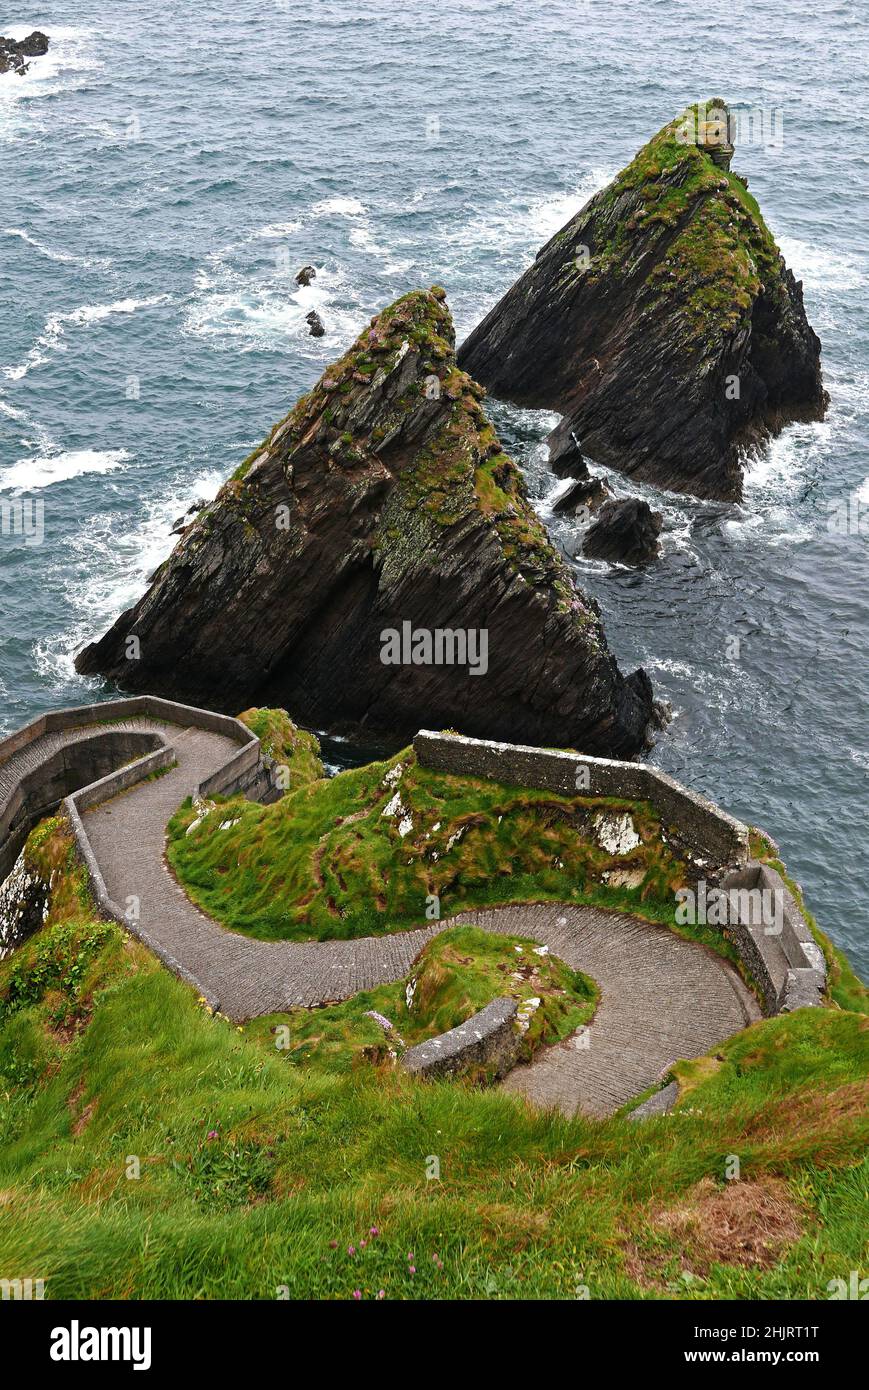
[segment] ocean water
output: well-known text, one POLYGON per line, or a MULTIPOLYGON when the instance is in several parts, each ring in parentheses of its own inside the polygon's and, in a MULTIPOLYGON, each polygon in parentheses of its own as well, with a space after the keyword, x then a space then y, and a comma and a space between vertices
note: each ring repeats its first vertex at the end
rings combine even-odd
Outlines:
MULTIPOLYGON (((0 503, 24 495, 45 535, 40 545, 0 535, 0 732, 45 710, 108 693, 73 674, 72 655, 141 592, 145 578, 172 547, 172 521, 218 485, 377 310, 411 287, 444 284, 462 338, 530 261, 539 246, 687 102, 718 95, 758 111, 755 135, 735 155, 804 289, 809 315, 822 340, 831 408, 825 423, 790 427, 751 467, 743 506, 713 505, 657 494, 666 522, 664 557, 643 574, 577 561, 578 581, 602 603, 611 643, 625 671, 643 663, 675 715, 652 760, 776 838, 823 926, 869 975, 867 564, 869 541, 869 253, 866 206, 866 7, 827 0, 735 0, 724 8, 665 0, 441 1, 346 0, 168 4, 63 2, 15 13, 14 37, 41 27, 52 45, 26 77, 0 76, 0 266, 0 503), (321 312, 327 336, 313 340, 303 320, 312 307, 321 312), (307 261, 320 268, 315 283, 299 290, 292 276, 307 261)), ((542 441, 554 417, 495 404, 492 413, 558 543, 574 554, 576 527, 550 514, 559 486, 544 467, 542 441)))

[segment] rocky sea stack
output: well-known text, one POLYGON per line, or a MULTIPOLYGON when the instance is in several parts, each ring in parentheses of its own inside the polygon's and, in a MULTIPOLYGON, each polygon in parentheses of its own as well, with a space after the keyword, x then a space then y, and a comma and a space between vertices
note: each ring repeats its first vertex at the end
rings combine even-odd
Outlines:
POLYGON ((147 691, 233 711, 251 704, 280 705, 320 729, 359 728, 405 737, 422 726, 452 728, 486 737, 574 747, 590 753, 630 755, 644 747, 655 704, 645 672, 623 677, 606 643, 598 611, 578 590, 529 503, 519 470, 502 449, 480 403, 485 393, 455 363, 453 326, 442 288, 408 294, 375 318, 353 346, 279 424, 186 530, 142 599, 76 661, 79 671, 104 674, 125 689, 147 691))
POLYGON ((692 107, 661 130, 622 172, 541 249, 535 261, 462 345, 458 361, 495 395, 526 406, 556 409, 565 417, 550 439, 552 464, 558 469, 577 451, 573 434, 593 460, 652 484, 704 498, 740 499, 744 454, 794 418, 822 418, 828 400, 821 383, 820 344, 805 316, 801 285, 787 268, 744 178, 730 171, 732 117, 721 100, 692 107))
POLYGON ((661 513, 653 512, 645 501, 636 498, 608 499, 600 508, 596 519, 585 535, 581 552, 588 557, 637 566, 645 565, 656 558, 660 550, 659 537, 662 527, 661 513))
POLYGON ((48 37, 40 31, 34 31, 22 40, 0 36, 0 75, 12 71, 23 77, 27 72, 30 65, 25 59, 42 56, 47 53, 49 45, 48 37))

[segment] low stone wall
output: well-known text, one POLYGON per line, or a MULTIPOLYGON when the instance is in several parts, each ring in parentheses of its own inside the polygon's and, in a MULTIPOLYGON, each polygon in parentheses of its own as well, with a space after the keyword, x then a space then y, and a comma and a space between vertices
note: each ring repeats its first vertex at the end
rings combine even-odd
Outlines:
POLYGON ((768 865, 749 859, 748 827, 657 769, 644 764, 595 758, 561 751, 420 731, 413 744, 420 765, 445 773, 481 777, 509 785, 554 791, 567 795, 604 796, 651 803, 669 833, 677 835, 703 878, 729 892, 767 890, 781 907, 782 931, 773 933, 763 923, 731 913, 726 929, 762 999, 767 1015, 822 1004, 827 972, 823 955, 798 905, 778 873, 768 865))
POLYGON ((161 736, 156 731, 109 727, 90 737, 59 746, 47 757, 26 772, 8 793, 0 811, 0 882, 11 869, 30 830, 44 816, 51 813, 71 790, 102 778, 121 764, 127 763, 162 744, 161 736))
POLYGON ((748 828, 710 802, 650 765, 590 757, 568 752, 420 731, 414 739, 414 749, 420 765, 442 772, 480 777, 510 785, 529 787, 570 795, 603 796, 650 802, 666 826, 677 832, 698 868, 741 865, 748 859, 748 828))
POLYGON ((175 757, 169 728, 164 732, 124 727, 127 722, 141 717, 183 728, 198 727, 231 739, 240 745, 238 752, 200 786, 189 789, 194 796, 243 794, 254 800, 272 800, 277 796, 272 759, 263 758, 259 740, 248 727, 232 717, 147 695, 50 712, 0 742, 0 770, 12 756, 44 736, 99 725, 92 737, 63 743, 35 765, 9 791, 0 813, 0 884, 15 867, 28 833, 40 818, 62 805, 91 879, 94 895, 101 912, 131 930, 173 971, 203 993, 200 984, 138 924, 129 923, 121 907, 110 899, 80 814, 173 764, 175 757))
POLYGON ((502 997, 495 1000, 458 1027, 408 1050, 401 1059, 401 1065, 412 1074, 428 1078, 434 1078, 458 1075, 476 1066, 484 1066, 496 1079, 504 1076, 516 1062, 521 1045, 522 1035, 517 1025, 517 1005, 514 999, 502 997))
POLYGON ((736 895, 771 893, 781 924, 760 921, 758 910, 751 911, 747 900, 731 914, 727 930, 746 968, 760 990, 765 1012, 770 1015, 821 1005, 826 984, 826 961, 794 897, 776 870, 760 861, 749 861, 744 867, 726 876, 721 885, 734 903, 736 895))

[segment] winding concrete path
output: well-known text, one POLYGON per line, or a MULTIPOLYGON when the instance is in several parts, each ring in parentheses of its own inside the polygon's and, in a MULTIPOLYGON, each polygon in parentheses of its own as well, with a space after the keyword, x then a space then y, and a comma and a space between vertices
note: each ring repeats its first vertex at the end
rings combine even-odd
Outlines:
POLYGON ((586 1032, 539 1054, 531 1064, 514 1069, 503 1085, 539 1106, 555 1106, 567 1113, 607 1114, 650 1085, 677 1058, 699 1055, 761 1016, 758 1006, 733 969, 715 954, 668 931, 629 916, 576 905, 520 905, 468 913, 448 921, 383 937, 329 942, 263 942, 229 931, 196 909, 173 878, 164 858, 166 824, 190 789, 220 767, 237 747, 224 737, 198 729, 170 730, 178 765, 160 778, 139 785, 84 813, 85 828, 111 898, 122 906, 137 898, 142 927, 217 998, 221 1010, 236 1020, 339 999, 405 975, 425 943, 452 923, 469 922, 499 933, 528 935, 597 981, 603 993, 596 1017, 586 1032))

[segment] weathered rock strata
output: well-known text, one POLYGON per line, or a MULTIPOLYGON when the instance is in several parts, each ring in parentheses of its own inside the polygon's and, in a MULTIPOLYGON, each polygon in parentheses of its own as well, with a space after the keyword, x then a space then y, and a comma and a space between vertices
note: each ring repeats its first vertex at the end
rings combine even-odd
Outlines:
POLYGON ((827 402, 820 371, 820 344, 806 319, 801 287, 787 267, 744 180, 729 170, 729 146, 713 140, 702 103, 661 130, 623 171, 540 250, 535 261, 467 339, 459 352, 459 363, 496 395, 526 406, 557 409, 564 417, 550 439, 551 460, 560 477, 570 473, 578 448, 597 462, 658 486, 706 498, 739 499, 746 454, 793 418, 822 418, 827 402))
POLYGON ((4 881, 0 882, 0 961, 8 956, 45 921, 49 907, 51 892, 51 884, 30 861, 25 847, 21 852, 11 871, 4 881))
POLYGON ((79 671, 104 674, 121 686, 234 710, 253 703, 284 706, 305 723, 329 730, 364 727, 404 738, 424 725, 630 756, 644 746, 655 711, 650 684, 642 670, 625 679, 607 647, 597 607, 579 592, 528 501, 520 473, 502 449, 480 403, 484 391, 455 366, 453 325, 441 289, 407 295, 381 314, 239 469, 213 502, 193 519, 144 597, 76 661, 79 671), (406 629, 487 634, 487 670, 460 664, 383 664, 383 631, 406 629))

